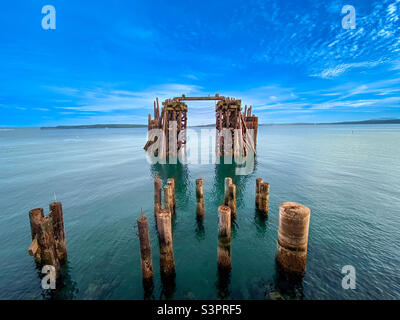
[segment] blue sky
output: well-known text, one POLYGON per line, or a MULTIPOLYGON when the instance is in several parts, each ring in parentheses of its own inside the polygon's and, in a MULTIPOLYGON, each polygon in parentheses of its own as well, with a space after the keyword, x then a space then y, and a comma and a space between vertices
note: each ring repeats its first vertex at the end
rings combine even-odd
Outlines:
MULTIPOLYGON (((0 12, 0 126, 28 126, 109 123, 145 123, 156 96, 163 99, 179 95, 207 95, 217 93, 242 99, 243 104, 251 104, 261 123, 318 122, 375 119, 400 118, 400 0, 358 1, 353 0, 339 1, 251 1, 80 1, 70 0, 24 1, 3 1, 0 12), (56 8, 56 30, 43 30, 41 9, 48 3, 56 8), (341 8, 348 4, 356 8, 356 29, 343 30, 341 8)), ((189 120, 192 125, 214 122, 214 106, 212 102, 189 103, 189 120)))

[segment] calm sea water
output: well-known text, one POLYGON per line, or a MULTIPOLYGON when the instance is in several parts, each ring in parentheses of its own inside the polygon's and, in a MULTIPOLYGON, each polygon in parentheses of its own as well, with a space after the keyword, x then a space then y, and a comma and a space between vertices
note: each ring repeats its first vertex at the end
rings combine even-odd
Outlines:
POLYGON ((271 291, 278 291, 287 299, 400 299, 400 126, 376 125, 340 126, 260 126, 255 171, 247 176, 234 176, 233 167, 226 165, 153 166, 147 162, 142 148, 146 141, 146 129, 39 130, 35 129, 0 130, 0 299, 144 299, 142 284, 136 222, 141 207, 149 218, 155 277, 154 292, 147 292, 146 298, 203 299, 267 299, 271 291), (41 289, 40 273, 27 251, 31 239, 28 212, 32 208, 43 207, 47 213, 54 192, 63 204, 69 258, 63 270, 63 285, 51 294, 41 289), (276 273, 275 258, 279 204, 284 201, 297 201, 311 208, 307 272, 302 281, 288 282, 276 273), (175 285, 163 286, 160 280, 158 243, 153 214, 153 177, 158 173, 163 179, 175 177, 178 209, 173 224, 174 248, 177 274, 175 285), (220 277, 217 272, 217 207, 223 202, 223 180, 231 175, 237 186, 238 215, 233 227, 232 250, 232 271, 229 277, 220 277), (255 180, 258 176, 270 183, 270 213, 266 219, 258 215, 254 209, 255 180), (204 179, 206 217, 201 225, 195 217, 195 180, 198 176, 204 179), (341 269, 346 264, 356 268, 356 290, 343 290, 341 284, 342 278, 341 269))

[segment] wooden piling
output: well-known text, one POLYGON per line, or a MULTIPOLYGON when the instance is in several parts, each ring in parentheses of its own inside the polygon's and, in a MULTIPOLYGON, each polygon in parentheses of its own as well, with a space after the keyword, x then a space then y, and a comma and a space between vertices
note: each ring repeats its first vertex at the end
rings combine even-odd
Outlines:
POLYGON ((228 192, 229 196, 228 201, 228 207, 230 208, 232 216, 236 217, 237 212, 236 203, 236 185, 234 184, 230 184, 228 188, 228 192))
POLYGON ((60 274, 61 264, 65 262, 67 258, 66 240, 63 215, 62 204, 56 201, 50 204, 50 213, 46 216, 44 216, 43 209, 39 208, 33 209, 29 211, 29 215, 31 231, 32 241, 28 249, 28 253, 33 256, 36 262, 41 265, 52 265, 55 269, 57 278, 60 274))
POLYGON ((229 202, 229 185, 233 184, 232 183, 232 178, 228 177, 225 178, 224 196, 224 204, 227 206, 229 202))
MULTIPOLYGON (((224 146, 222 134, 222 129, 228 129, 232 134, 235 129, 241 130, 239 145, 243 144, 243 153, 241 150, 241 157, 254 150, 256 143, 255 141, 253 147, 246 144, 246 135, 247 128, 255 131, 255 139, 257 135, 258 118, 251 114, 251 106, 242 113, 241 100, 216 95, 212 97, 187 97, 183 96, 165 100, 162 104, 161 117, 159 108, 158 97, 153 107, 154 119, 153 121, 150 114, 148 120, 148 130, 156 128, 160 129, 164 132, 166 149, 165 152, 160 153, 160 157, 164 158, 169 156, 169 145, 177 146, 178 152, 184 148, 186 143, 187 113, 188 107, 183 101, 204 100, 217 100, 215 111, 216 119, 216 127, 217 131, 216 138, 216 146, 220 153, 228 154, 232 154, 232 150, 227 150, 229 146, 224 146), (177 121, 177 134, 172 136, 169 133, 169 121, 177 121), (244 125, 240 124, 243 119, 244 125)), ((155 136, 149 136, 149 140, 146 143, 144 149, 147 151, 151 145, 156 142, 155 136)), ((175 147, 172 156, 176 153, 175 147)), ((233 145, 230 147, 233 149, 233 145)))
POLYGON ((176 213, 176 197, 175 182, 174 178, 170 178, 168 179, 167 180, 167 185, 170 185, 171 187, 172 204, 173 212, 172 212, 173 214, 176 213))
POLYGON ((286 272, 299 275, 304 275, 306 268, 307 250, 310 215, 310 209, 307 207, 298 203, 292 202, 284 202, 280 204, 279 211, 279 220, 278 239, 276 255, 276 260, 279 267, 286 272))
POLYGON ((44 265, 52 265, 55 269, 57 278, 60 274, 60 263, 58 259, 55 242, 54 235, 52 219, 51 217, 45 217, 42 222, 38 231, 36 235, 37 242, 40 249, 40 263, 44 265))
POLYGON ((38 257, 38 251, 40 253, 39 247, 38 246, 37 237, 35 237, 30 246, 28 249, 28 252, 30 256, 34 256, 35 260, 39 260, 40 259, 40 255, 38 257))
POLYGON ((257 210, 259 210, 260 206, 260 200, 259 202, 260 196, 260 185, 263 181, 263 179, 261 178, 257 178, 256 181, 256 190, 255 205, 257 210))
POLYGON ((60 262, 65 262, 67 259, 67 253, 66 240, 64 224, 64 218, 62 206, 62 202, 54 202, 49 205, 50 212, 49 217, 50 215, 53 225, 54 237, 56 246, 57 256, 60 262))
POLYGON ((203 183, 203 179, 196 179, 196 214, 201 217, 204 216, 205 211, 204 208, 204 200, 203 183))
POLYGON ((268 183, 264 182, 263 181, 260 185, 259 200, 259 205, 258 210, 263 213, 266 214, 268 214, 269 208, 269 189, 270 187, 268 183))
POLYGON ((229 207, 225 206, 219 206, 218 211, 219 220, 218 229, 218 267, 221 269, 231 269, 231 211, 229 207))
POLYGON ((172 215, 170 211, 162 209, 159 213, 158 218, 159 228, 158 226, 159 233, 160 255, 160 263, 161 275, 165 277, 169 277, 175 275, 175 266, 173 249, 172 230, 172 225, 171 221, 172 219, 172 215))
POLYGON ((172 187, 170 184, 168 184, 164 186, 164 209, 165 209, 171 212, 172 215, 174 212, 173 202, 172 187))
POLYGON ((148 226, 148 221, 147 217, 142 215, 137 220, 138 230, 138 234, 140 243, 141 261, 142 273, 143 281, 147 281, 153 278, 153 273, 154 275, 153 268, 152 257, 150 240, 148 226))
POLYGON ((36 208, 29 211, 29 215, 31 231, 32 240, 34 240, 37 234, 39 233, 41 224, 43 222, 44 216, 43 209, 41 208, 36 208))
POLYGON ((162 181, 159 176, 156 176, 154 179, 154 215, 156 216, 159 211, 161 208, 161 195, 162 181))

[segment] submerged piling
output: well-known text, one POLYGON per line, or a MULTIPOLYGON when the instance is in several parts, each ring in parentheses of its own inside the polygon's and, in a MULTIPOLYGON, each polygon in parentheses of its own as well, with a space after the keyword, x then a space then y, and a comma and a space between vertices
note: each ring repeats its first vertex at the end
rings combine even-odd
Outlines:
POLYGON ((219 269, 226 269, 231 270, 231 211, 229 207, 225 206, 219 206, 218 211, 219 220, 218 229, 218 265, 219 269))
POLYGON ((142 215, 137 220, 138 229, 138 233, 140 244, 141 260, 142 276, 144 282, 149 281, 153 278, 153 273, 154 275, 153 268, 152 257, 150 240, 148 226, 148 221, 147 217, 142 215))
POLYGON ((170 211, 162 209, 158 215, 158 222, 159 226, 158 229, 159 233, 160 255, 160 263, 161 275, 165 277, 170 277, 175 275, 175 266, 173 249, 172 230, 172 215, 170 211))
POLYGON ((204 205, 204 200, 203 183, 203 179, 196 179, 196 215, 200 217, 203 217, 205 212, 204 205))
POLYGON ((154 180, 154 214, 156 217, 158 212, 161 208, 161 193, 162 181, 159 176, 156 176, 154 180))
POLYGON ((299 275, 304 275, 306 268, 307 249, 310 217, 310 209, 307 207, 298 203, 292 202, 284 202, 280 204, 279 211, 279 220, 278 239, 276 255, 276 260, 279 267, 286 272, 299 275))

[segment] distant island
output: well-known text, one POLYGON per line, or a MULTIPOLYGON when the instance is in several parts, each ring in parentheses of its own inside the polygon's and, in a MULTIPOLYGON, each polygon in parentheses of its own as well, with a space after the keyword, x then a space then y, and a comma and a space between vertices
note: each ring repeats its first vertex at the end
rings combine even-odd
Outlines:
MULTIPOLYGON (((353 121, 336 122, 318 123, 276 123, 278 124, 270 123, 260 124, 260 126, 264 126, 277 125, 281 126, 284 125, 351 125, 374 124, 400 124, 400 119, 390 119, 386 120, 375 120, 353 121)), ((147 124, 97 124, 93 125, 73 125, 69 126, 67 125, 63 125, 51 127, 41 127, 40 129, 44 130, 55 129, 97 129, 101 128, 105 129, 112 128, 147 128, 147 124)), ((215 124, 207 124, 205 125, 189 126, 192 127, 215 127, 215 124)))

